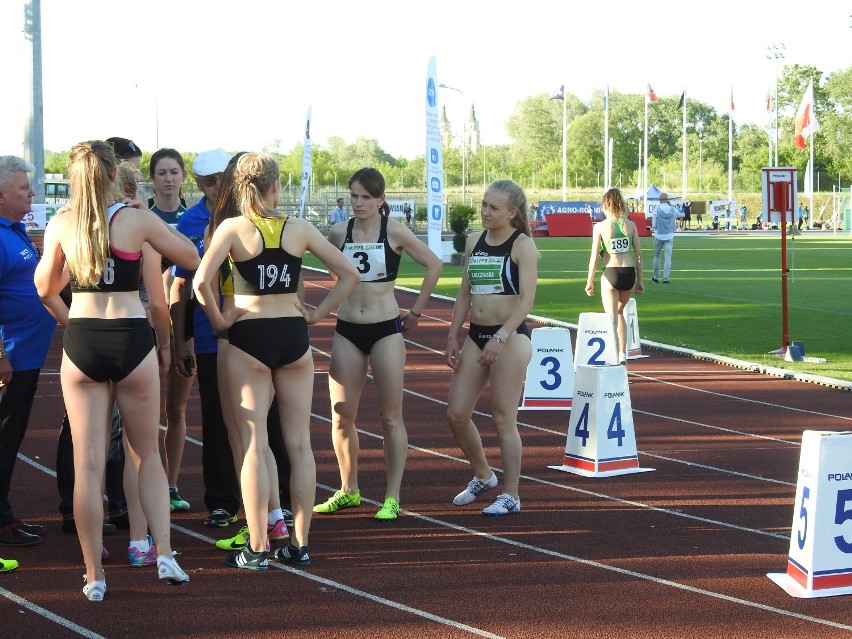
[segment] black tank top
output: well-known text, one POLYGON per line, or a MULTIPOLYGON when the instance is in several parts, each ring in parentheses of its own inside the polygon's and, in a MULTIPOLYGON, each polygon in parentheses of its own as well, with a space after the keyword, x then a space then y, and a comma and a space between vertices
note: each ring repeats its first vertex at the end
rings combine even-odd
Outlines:
POLYGON ((511 260, 511 251, 515 241, 522 231, 517 230, 503 243, 497 246, 489 246, 485 241, 487 230, 481 234, 469 258, 467 268, 469 281, 472 294, 514 295, 520 294, 519 269, 517 264, 511 260))
POLYGON ((302 263, 302 259, 291 255, 283 249, 282 237, 285 225, 288 218, 284 217, 262 218, 252 222, 263 237, 264 247, 260 254, 249 260, 234 262, 233 279, 233 292, 238 295, 256 295, 287 294, 297 292, 302 263))
MULTIPOLYGON (((117 253, 110 244, 109 255, 104 266, 101 278, 96 286, 88 287, 83 287, 79 285, 73 273, 71 273, 70 283, 72 292, 106 293, 135 291, 139 291, 141 253, 117 253)), ((108 223, 110 227, 117 213, 126 206, 120 202, 110 206, 107 212, 108 223)))
POLYGON ((352 236, 355 218, 349 219, 346 236, 340 248, 344 255, 356 268, 361 276, 361 282, 380 282, 395 281, 398 273, 401 255, 395 252, 388 242, 387 232, 388 218, 381 215, 380 231, 377 242, 357 243, 353 241, 352 236))

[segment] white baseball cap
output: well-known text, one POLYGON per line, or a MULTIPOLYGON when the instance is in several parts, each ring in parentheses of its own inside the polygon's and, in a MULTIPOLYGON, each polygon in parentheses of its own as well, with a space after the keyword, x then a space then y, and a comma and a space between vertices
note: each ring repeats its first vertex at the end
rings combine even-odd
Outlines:
POLYGON ((206 176, 224 172, 225 169, 232 156, 223 149, 219 148, 213 150, 205 151, 199 154, 194 161, 192 167, 196 176, 206 176))

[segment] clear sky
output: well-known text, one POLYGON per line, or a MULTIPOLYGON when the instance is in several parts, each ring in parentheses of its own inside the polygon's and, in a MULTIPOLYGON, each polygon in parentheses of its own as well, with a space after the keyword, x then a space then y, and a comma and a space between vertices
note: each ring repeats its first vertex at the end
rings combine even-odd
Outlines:
MULTIPOLYGON (((462 90, 440 92, 450 120, 457 126, 472 102, 480 122, 483 145, 508 143, 504 124, 520 100, 539 93, 552 93, 561 84, 584 101, 607 84, 620 93, 642 93, 650 82, 659 96, 678 96, 685 86, 691 96, 726 112, 729 93, 733 87, 737 122, 765 124, 765 94, 775 81, 775 62, 766 59, 769 44, 785 43, 785 64, 815 65, 826 74, 852 66, 852 1, 836 0, 719 0, 693 3, 680 0, 610 1, 508 0, 364 0, 357 2, 322 0, 152 0, 41 0, 42 18, 45 147, 61 151, 81 140, 117 135, 134 138, 146 151, 165 145, 189 152, 224 146, 229 151, 279 147, 283 153, 302 141, 307 108, 312 106, 312 138, 321 146, 333 135, 351 144, 359 136, 375 139, 392 155, 412 158, 425 152, 425 75, 429 56, 436 55, 438 81, 462 90)), ((28 69, 21 30, 23 0, 0 1, 0 52, 3 69, 0 154, 22 152, 23 119, 28 100, 28 69)))

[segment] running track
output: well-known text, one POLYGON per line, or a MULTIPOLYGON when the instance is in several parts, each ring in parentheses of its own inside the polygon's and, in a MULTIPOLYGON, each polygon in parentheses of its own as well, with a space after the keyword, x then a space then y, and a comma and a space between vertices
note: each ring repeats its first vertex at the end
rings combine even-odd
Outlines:
MULTIPOLYGON (((383 497, 382 445, 371 387, 365 388, 360 419, 362 507, 335 515, 314 517, 310 542, 313 566, 305 571, 274 564, 266 574, 230 569, 213 543, 220 531, 203 527, 199 410, 195 392, 188 408, 189 434, 180 485, 193 510, 173 517, 173 545, 192 581, 183 589, 160 585, 153 570, 125 565, 126 532, 104 538, 113 559, 105 565, 109 590, 103 604, 89 603, 81 594, 83 568, 77 537, 61 533, 54 476, 56 436, 63 410, 58 377, 60 336, 54 340, 13 481, 12 497, 18 516, 49 528, 40 547, 0 550, 3 557, 19 559, 22 568, 0 576, 0 637, 305 637, 422 639, 476 637, 539 638, 830 638, 852 635, 852 609, 848 596, 803 601, 790 597, 764 575, 784 571, 789 542, 801 432, 806 429, 852 430, 852 393, 764 375, 658 351, 629 363, 630 388, 640 465, 657 471, 612 478, 586 478, 547 469, 562 462, 568 418, 567 412, 520 412, 523 443, 522 514, 495 519, 479 515, 480 504, 457 508, 450 501, 472 476, 445 423, 445 403, 450 374, 443 357, 452 304, 436 300, 426 309, 418 331, 407 335, 408 355, 405 408, 410 450, 402 497, 403 515, 395 522, 380 524, 372 518, 383 497)), ((316 365, 313 442, 317 460, 319 500, 337 488, 339 480, 329 434, 326 374, 334 321, 328 320, 311 329, 316 365)), ((477 417, 492 464, 501 464, 485 395, 477 417)), ((315 303, 331 283, 323 274, 307 273, 307 301, 315 303)), ((400 291, 398 300, 404 309, 413 302, 413 295, 400 291)))

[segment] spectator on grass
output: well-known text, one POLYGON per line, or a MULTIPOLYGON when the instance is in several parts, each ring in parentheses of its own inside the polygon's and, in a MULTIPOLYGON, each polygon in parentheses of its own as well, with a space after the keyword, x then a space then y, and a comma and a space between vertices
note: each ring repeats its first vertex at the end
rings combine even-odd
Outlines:
POLYGON ((447 363, 453 370, 449 391, 447 415, 452 432, 472 468, 474 476, 465 489, 452 500, 455 505, 468 505, 486 491, 497 487, 498 481, 487 460, 479 432, 471 418, 476 404, 486 385, 491 384, 491 411, 498 436, 503 463, 504 489, 494 502, 481 511, 485 515, 499 516, 517 513, 522 509, 519 494, 522 446, 517 424, 517 415, 526 369, 531 357, 530 331, 525 322, 535 299, 538 253, 531 236, 525 192, 514 181, 504 179, 491 183, 483 196, 480 215, 484 232, 470 234, 466 243, 461 285, 454 307, 447 345, 447 363), (471 324, 463 348, 459 347, 459 332, 469 316, 471 324))
POLYGON ((673 240, 675 233, 675 209, 668 204, 668 195, 663 193, 660 197, 660 203, 656 209, 652 223, 652 232, 654 236, 654 254, 652 282, 658 283, 661 267, 661 255, 664 259, 663 270, 663 284, 669 284, 673 247, 673 240))
MULTIPOLYGON (((601 294, 604 310, 611 320, 617 341, 616 346, 619 362, 626 365, 627 333, 624 310, 635 289, 638 295, 644 291, 640 237, 636 225, 629 219, 621 192, 613 187, 605 193, 602 203, 605 219, 593 226, 592 245, 585 293, 591 297, 594 293, 594 279, 599 258, 605 256, 605 265, 601 279, 601 294)), ((654 221, 660 213, 659 205, 655 212, 654 221)), ((661 200, 668 197, 662 194, 661 200)))

